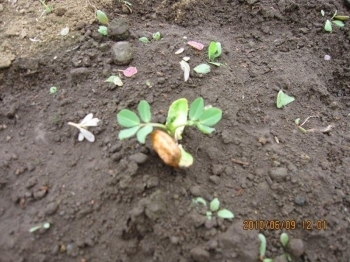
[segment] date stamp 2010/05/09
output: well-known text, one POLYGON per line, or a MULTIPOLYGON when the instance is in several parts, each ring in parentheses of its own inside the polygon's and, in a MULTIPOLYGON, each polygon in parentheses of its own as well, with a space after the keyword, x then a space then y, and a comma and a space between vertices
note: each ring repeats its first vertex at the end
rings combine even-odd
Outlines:
POLYGON ((243 229, 246 230, 294 230, 298 229, 307 230, 326 230, 327 228, 327 221, 325 220, 300 220, 302 221, 298 222, 295 220, 244 220, 243 223, 243 229))

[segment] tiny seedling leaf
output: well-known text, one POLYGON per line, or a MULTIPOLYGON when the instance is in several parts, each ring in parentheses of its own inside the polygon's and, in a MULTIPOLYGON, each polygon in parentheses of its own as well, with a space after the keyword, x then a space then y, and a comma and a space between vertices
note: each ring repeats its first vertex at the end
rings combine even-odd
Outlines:
POLYGON ((230 219, 234 218, 234 214, 230 211, 226 209, 222 209, 217 212, 218 217, 225 219, 230 219))
POLYGON ((330 21, 331 20, 326 20, 324 27, 324 30, 328 32, 332 32, 332 25, 330 21))
POLYGON ((96 16, 99 22, 104 25, 108 25, 109 20, 108 19, 107 15, 103 12, 101 10, 97 10, 96 12, 96 16))
POLYGON ((299 125, 300 121, 300 118, 296 118, 298 119, 295 119, 295 124, 298 125, 299 125))
POLYGON ((264 235, 260 233, 259 232, 258 237, 259 239, 261 243, 260 242, 259 254, 261 259, 263 259, 265 257, 266 249, 266 239, 264 235))
POLYGON ((344 27, 345 25, 342 21, 338 20, 333 20, 332 22, 339 27, 344 27))
POLYGON ((214 198, 210 203, 210 210, 211 212, 215 212, 219 210, 220 204, 220 200, 219 202, 218 198, 214 198))
POLYGON ((205 125, 210 127, 213 126, 221 120, 222 116, 222 112, 220 109, 213 107, 204 111, 202 115, 200 116, 199 120, 200 124, 205 125))
POLYGON ((147 37, 141 37, 140 39, 139 37, 139 41, 143 43, 149 43, 149 41, 147 37))
POLYGON ((196 73, 202 74, 206 74, 210 72, 210 70, 211 70, 209 65, 207 64, 201 64, 197 66, 193 69, 196 73))
POLYGON ((105 82, 109 82, 114 84, 118 86, 123 86, 123 83, 121 79, 120 78, 120 77, 114 75, 110 76, 106 81, 105 79, 105 82))
POLYGON ((211 211, 207 211, 206 214, 207 219, 210 220, 212 219, 212 212, 211 211))
POLYGON ((269 258, 265 258, 264 260, 263 258, 263 262, 273 262, 273 259, 269 258))
POLYGON ((151 111, 149 103, 145 100, 143 100, 139 102, 137 109, 142 120, 147 123, 151 121, 151 111))
POLYGON ((286 247, 289 241, 289 238, 287 233, 282 233, 280 236, 280 240, 283 247, 286 247))
POLYGON ((180 63, 180 66, 184 73, 184 81, 186 82, 189 78, 190 71, 190 67, 188 63, 186 61, 182 60, 180 63))
POLYGON ((50 93, 53 94, 57 92, 57 87, 54 86, 50 88, 50 93))
POLYGON ((191 166, 193 163, 193 158, 191 154, 187 152, 183 149, 182 145, 180 145, 178 146, 181 152, 181 157, 179 163, 179 167, 181 167, 185 168, 191 166))
POLYGON ((208 49, 208 53, 209 61, 213 61, 216 58, 220 56, 222 51, 221 44, 222 43, 218 42, 212 41, 209 46, 208 49))
POLYGON ((324 16, 325 14, 324 10, 321 10, 321 15, 324 16))
POLYGON ((161 35, 160 32, 155 32, 157 33, 154 33, 152 37, 153 37, 153 39, 157 41, 161 39, 161 35))
POLYGON ((202 198, 200 197, 195 198, 193 199, 193 203, 198 204, 200 203, 201 204, 205 206, 207 206, 207 205, 206 201, 202 198))
POLYGON ((128 109, 123 109, 117 114, 117 118, 118 122, 121 126, 129 128, 130 127, 134 127, 139 125, 140 124, 140 120, 138 116, 135 113, 128 109))
POLYGON ((153 131, 153 127, 149 125, 143 127, 139 130, 138 130, 137 134, 137 138, 140 143, 144 144, 146 140, 146 137, 153 131))
POLYGON ((197 122, 196 125, 199 130, 203 133, 206 134, 210 134, 215 131, 215 128, 210 127, 197 122))
POLYGON ((277 97, 277 103, 276 101, 277 108, 281 108, 294 101, 295 99, 295 98, 290 96, 286 94, 281 90, 280 90, 277 97))
POLYGON ((170 132, 171 136, 175 137, 176 141, 182 138, 181 136, 185 126, 187 122, 188 106, 188 102, 186 98, 181 98, 173 102, 169 108, 166 122, 166 126, 167 128, 170 132))
POLYGON ((335 18, 333 19, 344 21, 348 20, 350 17, 349 16, 337 15, 333 17, 335 18))
POLYGON ((204 110, 204 101, 202 97, 198 97, 191 103, 189 113, 189 118, 194 121, 198 120, 201 115, 203 114, 204 110))
POLYGON ((102 35, 107 36, 108 32, 108 30, 106 26, 99 26, 98 32, 102 35))
POLYGON ((140 126, 136 126, 126 129, 121 130, 118 135, 118 138, 121 140, 129 138, 135 135, 140 128, 140 126))

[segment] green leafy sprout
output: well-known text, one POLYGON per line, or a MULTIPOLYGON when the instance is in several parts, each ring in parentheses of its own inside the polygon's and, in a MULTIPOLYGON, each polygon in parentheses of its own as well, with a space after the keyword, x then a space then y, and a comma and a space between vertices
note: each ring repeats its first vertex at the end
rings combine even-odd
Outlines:
POLYGON ((49 5, 46 4, 45 0, 39 0, 42 5, 43 5, 44 9, 44 10, 41 15, 40 17, 44 15, 45 14, 49 14, 53 11, 53 7, 49 5))
MULTIPOLYGON (((216 129, 212 127, 217 124, 222 118, 222 111, 218 108, 209 106, 205 107, 203 98, 199 97, 191 103, 190 108, 188 105, 188 100, 185 98, 181 98, 173 102, 169 108, 167 118, 165 124, 151 122, 152 115, 151 112, 151 108, 148 102, 144 100, 140 101, 137 108, 139 115, 128 109, 122 109, 117 115, 118 124, 126 129, 121 130, 118 136, 120 140, 126 139, 136 135, 137 139, 140 143, 144 144, 148 135, 152 132, 155 127, 163 130, 171 136, 176 141, 181 140, 185 126, 196 126, 203 134, 210 134, 216 129)), ((182 156, 188 154, 179 146, 181 150, 182 156)))
POLYGON ((281 108, 294 101, 295 99, 295 98, 290 96, 286 94, 281 90, 278 92, 276 104, 277 108, 281 108))
MULTIPOLYGON (((341 15, 337 15, 337 10, 336 10, 331 19, 327 19, 325 22, 324 26, 324 30, 331 33, 333 30, 332 23, 339 27, 344 27, 345 25, 343 21, 345 21, 349 19, 350 17, 348 16, 341 15)), ((321 10, 321 15, 324 16, 325 16, 325 14, 324 10, 321 10)))
MULTIPOLYGON (((214 198, 209 204, 209 208, 206 213, 206 218, 211 221, 213 213, 217 212, 217 216, 224 219, 230 219, 234 218, 234 214, 229 210, 227 209, 220 209, 219 211, 220 206, 220 202, 218 198, 214 198)), ((194 198, 192 202, 195 204, 201 204, 206 207, 207 207, 207 203, 206 202, 203 198, 199 197, 195 198, 194 198)))
POLYGON ((221 43, 219 42, 211 41, 208 48, 208 53, 209 63, 219 66, 222 64, 218 62, 215 62, 215 59, 219 57, 221 55, 222 51, 221 43))
POLYGON ((97 10, 96 13, 96 17, 100 24, 103 24, 100 26, 99 27, 98 31, 101 35, 106 36, 107 36, 108 32, 108 29, 106 25, 108 25, 109 21, 108 17, 107 16, 103 11, 99 10, 97 10))
POLYGON ((50 88, 50 93, 53 94, 54 94, 58 91, 57 87, 53 86, 51 87, 50 88))
MULTIPOLYGON (((267 258, 265 258, 267 243, 265 236, 263 234, 259 233, 258 236, 260 242, 259 253, 259 257, 260 261, 267 262, 273 262, 273 259, 267 258)), ((280 235, 280 241, 282 245, 283 249, 285 249, 286 248, 289 241, 289 237, 287 233, 286 234, 285 232, 280 235)), ((292 261, 291 256, 287 253, 285 251, 285 256, 288 261, 292 261)))

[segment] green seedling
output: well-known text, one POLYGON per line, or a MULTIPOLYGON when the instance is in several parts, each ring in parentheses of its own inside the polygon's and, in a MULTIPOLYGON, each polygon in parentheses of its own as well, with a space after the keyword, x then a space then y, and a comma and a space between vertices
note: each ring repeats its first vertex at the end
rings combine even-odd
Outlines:
POLYGON ((120 87, 123 86, 123 83, 121 79, 120 78, 120 77, 114 75, 110 76, 107 80, 106 78, 105 82, 113 83, 115 85, 120 87))
POLYGON ((106 36, 108 35, 108 28, 105 26, 99 26, 98 31, 101 35, 106 36))
MULTIPOLYGON (((280 241, 284 249, 286 249, 287 245, 289 241, 289 237, 287 233, 282 233, 280 236, 280 241)), ((285 251, 285 254, 284 254, 286 258, 288 261, 292 261, 292 260, 291 256, 287 253, 285 251)))
POLYGON ((304 129, 303 126, 308 122, 310 118, 316 118, 319 116, 310 116, 305 119, 305 120, 301 125, 300 122, 300 118, 295 119, 295 121, 294 121, 299 130, 303 133, 317 132, 324 133, 329 133, 335 127, 332 125, 328 125, 327 127, 323 128, 318 128, 304 129))
POLYGON ((211 70, 209 65, 204 63, 205 64, 201 64, 197 66, 193 69, 196 73, 201 74, 206 74, 210 72, 210 70, 211 70))
MULTIPOLYGON (((204 99, 200 97, 193 101, 189 108, 187 98, 182 98, 174 101, 169 108, 167 118, 165 124, 151 122, 151 108, 147 101, 144 100, 140 101, 137 108, 139 115, 128 109, 122 109, 117 115, 118 124, 126 129, 121 130, 118 135, 120 140, 126 139, 136 135, 138 141, 143 144, 146 140, 147 136, 152 133, 154 128, 161 129, 176 143, 175 150, 181 149, 181 158, 179 163, 181 164, 183 159, 186 163, 183 167, 191 166, 193 159, 190 154, 183 150, 182 146, 177 144, 182 138, 182 134, 186 126, 196 126, 203 134, 210 134, 216 130, 213 127, 222 119, 222 112, 219 108, 213 107, 204 107, 204 99), (185 161, 187 159, 190 161, 185 161)), ((152 138, 153 146, 162 159, 169 165, 162 156, 157 150, 155 144, 155 139, 152 138)), ((171 165, 175 167, 177 165, 171 165)))
POLYGON ((208 53, 209 63, 216 65, 216 66, 220 66, 221 64, 222 63, 215 62, 215 59, 219 57, 221 55, 222 51, 221 43, 219 42, 211 41, 208 48, 208 53))
POLYGON ((143 43, 149 43, 150 42, 148 38, 146 37, 143 37, 139 38, 139 41, 143 43))
POLYGON ((260 261, 267 262, 272 262, 273 260, 269 258, 265 258, 266 250, 267 243, 266 240, 265 236, 259 232, 258 237, 260 241, 259 253, 259 257, 260 261))
POLYGON ((295 99, 295 98, 290 96, 286 94, 281 90, 280 90, 278 94, 276 104, 277 108, 281 108, 294 101, 295 99))
MULTIPOLYGON (((343 21, 345 21, 349 19, 350 17, 348 16, 341 15, 337 15, 337 9, 331 18, 332 19, 327 19, 325 22, 324 26, 324 30, 328 32, 332 32, 333 30, 332 24, 334 24, 339 27, 344 27, 345 25, 343 21)), ((324 10, 321 10, 321 14, 324 18, 325 14, 324 10)))
POLYGON ((157 32, 152 35, 153 39, 157 41, 161 39, 161 35, 160 32, 157 32))
MULTIPOLYGON (((211 220, 214 212, 215 213, 216 211, 217 216, 224 219, 230 219, 234 218, 234 215, 230 210, 226 209, 220 209, 219 211, 220 205, 220 200, 219 202, 218 198, 214 198, 209 204, 209 210, 206 211, 206 218, 209 220, 211 220)), ((207 207, 207 203, 206 202, 203 198, 199 197, 195 198, 191 201, 195 204, 201 204, 206 207, 207 207)))
POLYGON ((50 93, 53 94, 54 94, 58 91, 57 87, 53 86, 50 88, 50 93))
POLYGON ((50 228, 50 224, 49 222, 45 222, 40 224, 39 224, 35 226, 34 226, 31 228, 29 230, 30 233, 34 232, 42 228, 46 229, 50 228))
POLYGON ((106 36, 108 35, 108 29, 106 25, 108 25, 109 21, 109 20, 106 14, 100 10, 97 10, 96 13, 96 17, 100 24, 102 24, 103 25, 99 26, 98 31, 101 35, 106 36))
POLYGON ((41 17, 45 14, 49 14, 53 11, 53 7, 51 5, 47 5, 45 1, 46 0, 39 0, 42 5, 43 5, 44 9, 45 10, 41 13, 40 17, 41 17))
POLYGON ((124 6, 130 11, 131 14, 132 12, 132 8, 131 10, 132 4, 130 2, 123 0, 118 0, 118 2, 119 2, 124 6))

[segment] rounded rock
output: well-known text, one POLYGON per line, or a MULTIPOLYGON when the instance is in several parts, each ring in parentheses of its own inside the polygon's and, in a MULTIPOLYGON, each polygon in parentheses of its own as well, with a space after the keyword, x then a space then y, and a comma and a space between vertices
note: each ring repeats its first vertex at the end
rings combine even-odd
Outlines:
POLYGON ((127 65, 132 61, 134 54, 134 49, 130 43, 126 41, 120 41, 122 42, 118 42, 112 45, 111 50, 112 48, 112 54, 113 62, 117 65, 127 65))
POLYGON ((149 157, 145 154, 141 153, 136 153, 134 154, 129 156, 129 159, 132 161, 136 162, 138 164, 142 164, 146 162, 148 158, 149 157))
POLYGON ((197 262, 205 262, 209 261, 210 257, 210 253, 204 249, 200 247, 194 247, 190 252, 192 259, 197 262))
POLYGON ((300 239, 294 238, 289 241, 287 245, 286 250, 289 254, 295 257, 300 257, 305 251, 305 249, 303 241, 300 239))
POLYGON ((270 169, 269 174, 270 177, 273 181, 278 182, 284 182, 286 179, 288 173, 288 169, 283 167, 278 167, 270 169))
POLYGON ((123 19, 115 19, 111 21, 108 26, 108 37, 112 39, 112 40, 119 41, 126 40, 129 36, 130 34, 129 29, 129 25, 127 20, 123 19))

